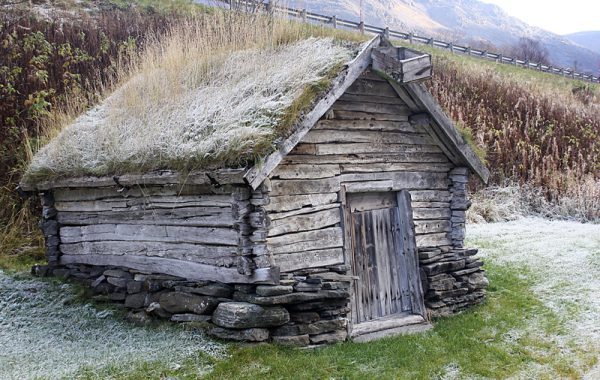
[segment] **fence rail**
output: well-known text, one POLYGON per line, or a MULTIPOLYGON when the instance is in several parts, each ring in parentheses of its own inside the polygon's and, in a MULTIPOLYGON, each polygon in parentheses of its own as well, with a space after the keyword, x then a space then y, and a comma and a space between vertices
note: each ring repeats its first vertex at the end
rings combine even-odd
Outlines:
POLYGON ((310 12, 305 9, 298 9, 275 5, 269 2, 246 0, 222 0, 231 7, 244 7, 249 11, 264 10, 270 12, 282 14, 288 17, 296 18, 306 22, 310 22, 328 25, 334 28, 341 28, 357 30, 363 33, 383 34, 391 38, 406 40, 412 44, 418 43, 449 50, 454 53, 464 54, 506 64, 510 64, 557 75, 590 82, 600 83, 600 77, 589 74, 580 73, 568 68, 564 68, 532 62, 526 60, 486 51, 439 40, 432 37, 426 37, 411 33, 403 32, 366 24, 362 22, 357 22, 338 18, 334 15, 328 16, 310 12))

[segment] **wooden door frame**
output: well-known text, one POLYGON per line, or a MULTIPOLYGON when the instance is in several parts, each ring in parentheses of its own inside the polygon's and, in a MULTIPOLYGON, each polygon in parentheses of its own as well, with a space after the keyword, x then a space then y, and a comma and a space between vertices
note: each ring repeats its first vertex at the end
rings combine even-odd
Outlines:
MULTIPOLYGON (((374 181, 357 183, 353 182, 340 184, 339 200, 341 204, 342 215, 341 220, 341 225, 343 232, 343 242, 344 262, 351 272, 353 267, 352 256, 352 249, 351 212, 348 200, 348 194, 374 192, 394 192, 398 194, 403 190, 394 189, 393 181, 374 181)), ((408 282, 410 285, 415 287, 411 293, 412 313, 421 316, 425 321, 428 320, 426 309, 424 303, 424 296, 420 277, 418 261, 418 255, 414 233, 414 223, 411 216, 411 228, 413 241, 415 241, 414 253, 414 257, 417 267, 417 274, 418 278, 408 282)), ((355 295, 354 292, 354 280, 350 289, 350 316, 347 327, 349 336, 352 335, 354 320, 353 313, 355 313, 354 306, 355 295)), ((409 202, 406 206, 412 216, 412 208, 409 202)))

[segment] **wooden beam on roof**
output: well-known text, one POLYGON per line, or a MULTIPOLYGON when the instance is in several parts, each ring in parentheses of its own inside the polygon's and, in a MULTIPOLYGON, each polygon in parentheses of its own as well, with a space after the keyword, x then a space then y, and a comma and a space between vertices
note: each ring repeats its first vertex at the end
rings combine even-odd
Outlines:
POLYGON ((142 174, 127 174, 115 176, 104 176, 98 177, 90 176, 86 176, 53 180, 46 181, 35 184, 21 183, 20 186, 23 191, 41 191, 56 188, 83 188, 110 187, 114 186, 123 187, 142 185, 162 185, 175 184, 208 185, 245 184, 244 178, 245 169, 221 169, 209 171, 193 171, 189 173, 184 173, 168 170, 158 171, 142 174))
POLYGON ((467 166, 469 166, 486 184, 489 178, 489 171, 485 165, 479 158, 468 144, 464 140, 452 122, 427 90, 422 83, 408 83, 403 86, 411 96, 424 111, 428 112, 430 116, 441 133, 442 140, 448 141, 459 156, 467 166))
POLYGON ((330 91, 321 99, 314 106, 299 122, 294 132, 280 145, 278 150, 267 156, 263 163, 255 166, 248 170, 244 177, 253 189, 257 188, 279 164, 283 159, 301 140, 306 134, 316 123, 330 108, 335 102, 369 66, 371 63, 371 52, 380 43, 380 36, 376 36, 370 40, 354 59, 347 64, 347 68, 333 81, 333 85, 330 91))

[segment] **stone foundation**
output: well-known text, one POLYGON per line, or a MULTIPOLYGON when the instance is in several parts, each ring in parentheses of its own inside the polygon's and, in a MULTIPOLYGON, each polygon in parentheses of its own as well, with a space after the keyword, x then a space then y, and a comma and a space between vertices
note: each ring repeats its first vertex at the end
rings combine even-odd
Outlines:
POLYGON ((142 273, 138 271, 121 268, 92 266, 79 264, 60 267, 35 266, 32 271, 35 275, 42 276, 48 275, 74 280, 89 286, 94 294, 93 299, 117 303, 128 310, 130 320, 145 322, 155 317, 180 323, 199 322, 210 335, 228 340, 258 342, 269 341, 287 345, 304 346, 339 342, 347 339, 347 333, 351 278, 343 273, 348 269, 342 266, 331 269, 321 269, 297 272, 293 274, 284 274, 279 285, 229 285, 216 282, 189 281, 175 276, 142 273))
POLYGON ((483 262, 474 256, 478 253, 478 249, 419 248, 419 260, 421 280, 425 297, 425 304, 431 317, 447 316, 482 302, 485 296, 485 289, 488 285, 488 281, 482 268, 483 262))

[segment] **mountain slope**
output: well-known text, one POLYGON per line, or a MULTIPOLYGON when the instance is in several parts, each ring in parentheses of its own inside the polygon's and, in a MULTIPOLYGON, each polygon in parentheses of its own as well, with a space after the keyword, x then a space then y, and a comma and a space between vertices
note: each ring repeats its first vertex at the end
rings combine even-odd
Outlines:
POLYGON ((585 32, 580 32, 563 36, 573 42, 597 53, 600 53, 600 31, 589 31, 585 32))
MULTIPOLYGON (((550 60, 556 65, 566 67, 577 67, 581 71, 597 73, 600 60, 600 52, 594 52, 580 44, 576 44, 564 37, 529 25, 522 21, 509 15, 498 6, 474 0, 366 0, 363 8, 364 22, 374 25, 386 25, 398 30, 415 32, 428 36, 433 35, 446 40, 470 44, 481 43, 485 45, 490 43, 501 49, 514 44, 523 36, 538 40, 548 49, 550 60)), ((353 20, 358 20, 360 12, 358 2, 351 0, 333 0, 325 2, 313 0, 295 1, 291 6, 302 7, 306 6, 311 11, 353 20)))

